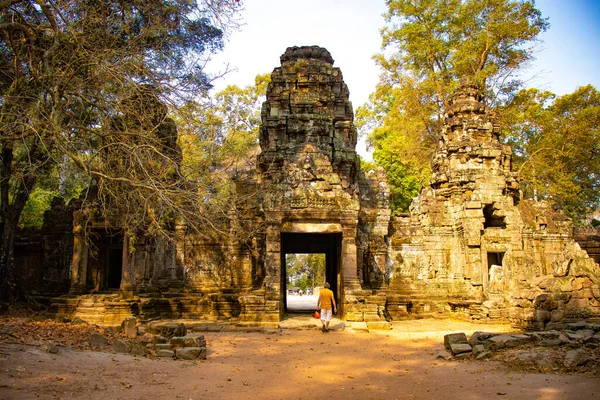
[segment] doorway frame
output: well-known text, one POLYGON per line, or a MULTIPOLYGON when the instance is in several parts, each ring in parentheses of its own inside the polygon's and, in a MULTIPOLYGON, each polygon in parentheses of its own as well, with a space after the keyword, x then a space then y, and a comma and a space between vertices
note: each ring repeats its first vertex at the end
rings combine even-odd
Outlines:
POLYGON ((330 283, 337 304, 341 304, 340 300, 342 296, 341 283, 341 258, 342 236, 342 232, 320 232, 316 233, 310 232, 281 232, 280 241, 281 248, 280 255, 280 263, 281 267, 280 274, 281 279, 280 283, 282 303, 282 311, 286 314, 289 312, 287 308, 287 265, 286 254, 325 254, 326 261, 325 274, 326 282, 330 283))

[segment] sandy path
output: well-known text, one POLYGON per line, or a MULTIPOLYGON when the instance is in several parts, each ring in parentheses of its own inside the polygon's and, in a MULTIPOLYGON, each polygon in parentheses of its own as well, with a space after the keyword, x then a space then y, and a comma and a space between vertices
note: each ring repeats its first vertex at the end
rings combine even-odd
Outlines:
POLYGON ((437 353, 443 349, 442 338, 447 331, 503 330, 502 325, 494 327, 444 321, 413 321, 394 324, 394 330, 365 333, 332 332, 325 334, 315 330, 285 330, 279 334, 228 332, 206 334, 209 349, 208 360, 199 362, 160 360, 152 360, 126 355, 73 350, 62 346, 58 354, 50 354, 35 347, 10 344, 0 345, 0 399, 313 399, 487 399, 492 398, 515 399, 600 399, 600 380, 598 376, 535 374, 510 371, 501 364, 493 361, 448 362, 436 359, 437 353))

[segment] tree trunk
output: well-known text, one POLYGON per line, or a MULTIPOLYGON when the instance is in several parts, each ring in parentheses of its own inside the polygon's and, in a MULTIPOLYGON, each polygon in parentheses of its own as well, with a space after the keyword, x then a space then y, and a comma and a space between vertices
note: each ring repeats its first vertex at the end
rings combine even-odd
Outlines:
POLYGON ((8 195, 11 183, 11 167, 13 156, 11 146, 4 146, 2 150, 2 167, 0 185, 0 235, 0 301, 5 302, 14 303, 18 301, 30 300, 26 292, 21 272, 16 267, 14 260, 14 241, 20 216, 32 190, 36 182, 35 176, 31 175, 26 175, 19 184, 10 204, 8 195))

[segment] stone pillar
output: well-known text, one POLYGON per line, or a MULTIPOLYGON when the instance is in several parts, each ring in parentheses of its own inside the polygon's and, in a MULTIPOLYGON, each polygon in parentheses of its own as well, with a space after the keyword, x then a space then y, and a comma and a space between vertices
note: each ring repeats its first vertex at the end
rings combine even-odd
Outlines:
POLYGON ((344 291, 347 292, 361 289, 357 274, 358 265, 357 262, 357 248, 356 243, 357 229, 356 225, 343 227, 343 232, 341 248, 341 285, 344 291))
POLYGON ((129 233, 125 231, 123 239, 122 267, 122 275, 121 279, 120 290, 121 296, 125 299, 132 299, 135 287, 134 268, 134 261, 132 256, 129 250, 130 240, 129 233))
POLYGON ((78 210, 73 212, 74 219, 73 226, 73 233, 74 237, 73 246, 73 253, 71 269, 71 281, 69 293, 77 295, 86 293, 86 283, 87 271, 88 253, 89 247, 86 241, 86 229, 84 223, 86 217, 86 213, 78 210))
POLYGON ((179 221, 177 221, 175 228, 175 232, 176 242, 175 246, 176 256, 176 266, 175 277, 183 283, 185 280, 185 276, 186 272, 185 267, 185 235, 188 227, 179 221))
POLYGON ((270 301, 278 301, 279 305, 279 319, 283 317, 284 308, 283 301, 283 297, 281 293, 281 237, 280 230, 281 222, 274 224, 269 224, 266 231, 266 252, 265 267, 266 271, 265 288, 265 300, 270 301))

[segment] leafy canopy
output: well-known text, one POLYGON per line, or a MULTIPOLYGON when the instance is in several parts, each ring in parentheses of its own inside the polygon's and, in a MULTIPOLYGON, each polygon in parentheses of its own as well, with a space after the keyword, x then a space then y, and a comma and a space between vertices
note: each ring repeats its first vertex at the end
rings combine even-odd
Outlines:
POLYGON ((368 104, 357 109, 357 124, 374 150, 374 160, 386 169, 392 192, 392 206, 396 209, 405 210, 420 186, 426 184, 429 177, 429 163, 450 97, 463 77, 487 90, 487 99, 490 104, 499 105, 507 101, 522 85, 515 73, 532 58, 532 47, 538 34, 549 27, 532 1, 496 0, 481 1, 477 0, 387 0, 386 26, 382 30, 382 53, 373 57, 383 70, 379 83, 368 104))
POLYGON ((575 92, 556 98, 552 93, 539 91, 535 89, 523 90, 503 109, 506 121, 505 134, 515 153, 515 164, 521 180, 522 189, 527 197, 549 201, 556 209, 562 209, 578 224, 585 223, 588 215, 600 207, 600 130, 600 92, 590 84, 578 88, 575 92))

